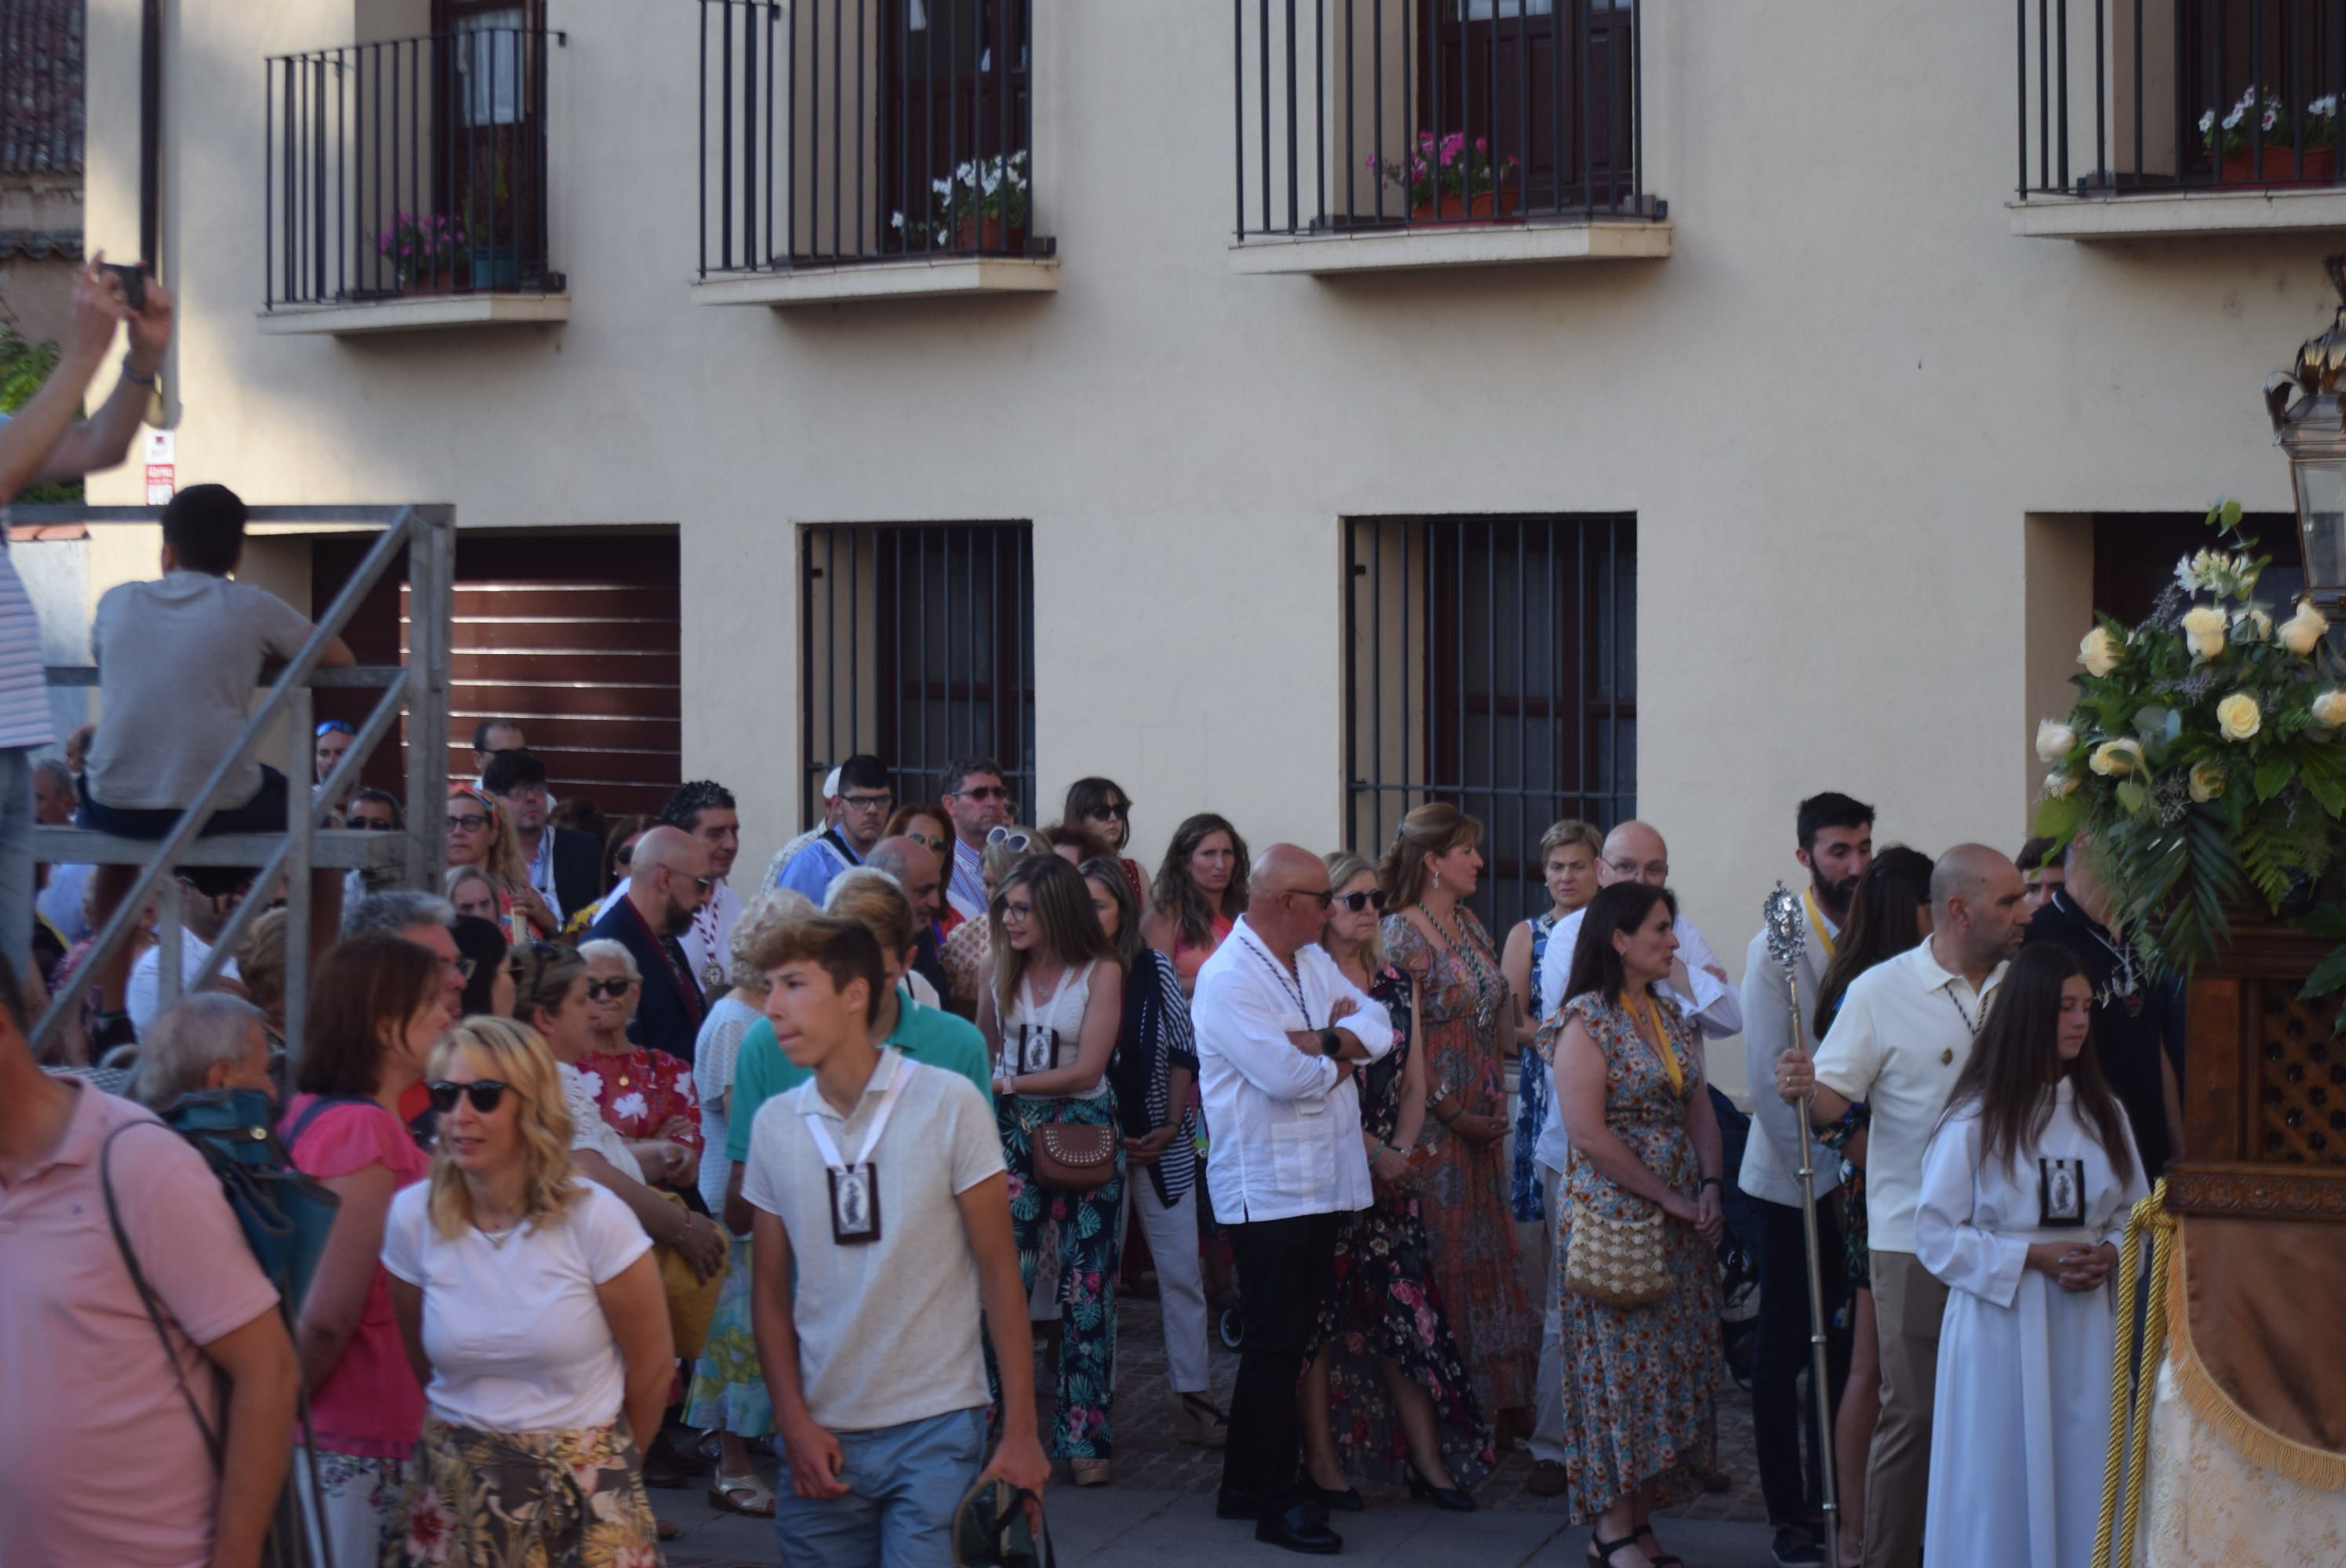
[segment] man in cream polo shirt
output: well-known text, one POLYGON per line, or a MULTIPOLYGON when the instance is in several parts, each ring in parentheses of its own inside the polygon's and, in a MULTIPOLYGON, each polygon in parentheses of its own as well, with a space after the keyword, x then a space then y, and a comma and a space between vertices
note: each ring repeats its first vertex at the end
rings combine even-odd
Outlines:
POLYGON ((2014 861, 1992 848, 1968 843, 1949 850, 1937 862, 1931 886, 1933 927, 1928 940, 1853 980, 1816 1057, 1794 1047, 1779 1058, 1775 1082, 1780 1097, 1795 1103, 1813 1088, 1812 1124, 1831 1127, 1862 1100, 1872 1112, 1864 1165, 1872 1276, 1882 1363, 1882 1407, 1867 1461, 1863 1568, 1914 1568, 1923 1541, 1938 1339, 1947 1290, 1914 1257, 1913 1222, 1924 1146, 1969 1053, 2008 960, 2024 935, 2025 883, 2014 861))

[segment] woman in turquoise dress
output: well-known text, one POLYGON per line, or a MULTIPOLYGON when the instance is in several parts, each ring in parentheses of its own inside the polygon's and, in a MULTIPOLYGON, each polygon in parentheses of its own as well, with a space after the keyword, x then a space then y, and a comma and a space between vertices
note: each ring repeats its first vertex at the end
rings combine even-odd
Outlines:
POLYGON ((1706 1089, 1698 1037, 1672 1001, 1656 991, 1676 957, 1674 901, 1663 891, 1627 881, 1601 890, 1585 913, 1562 1007, 1541 1031, 1536 1047, 1550 1064, 1571 1146, 1557 1238, 1566 1261, 1561 1305, 1565 1463, 1573 1519, 1595 1523, 1588 1560, 1606 1568, 1643 1568, 1670 1561, 1651 1532, 1650 1512, 1699 1494, 1717 1453, 1714 1390, 1721 1370, 1714 1247, 1723 1231, 1722 1141, 1706 1089), (1611 1306, 1572 1289, 1572 1227, 1594 1218, 1626 1222, 1650 1218, 1658 1208, 1664 1219, 1658 1244, 1669 1287, 1658 1299, 1637 1306, 1611 1306))

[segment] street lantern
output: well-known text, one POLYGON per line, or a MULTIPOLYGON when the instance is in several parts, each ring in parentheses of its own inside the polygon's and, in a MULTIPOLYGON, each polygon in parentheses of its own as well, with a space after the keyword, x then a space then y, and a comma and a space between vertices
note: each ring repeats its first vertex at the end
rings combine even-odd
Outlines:
POLYGON ((2341 383, 2346 377, 2346 255, 2327 258, 2324 267, 2341 301, 2331 328, 2301 345, 2294 371, 2273 376, 2264 394, 2280 444, 2289 456, 2307 586, 2315 605, 2334 617, 2346 612, 2346 402, 2341 402, 2341 383))

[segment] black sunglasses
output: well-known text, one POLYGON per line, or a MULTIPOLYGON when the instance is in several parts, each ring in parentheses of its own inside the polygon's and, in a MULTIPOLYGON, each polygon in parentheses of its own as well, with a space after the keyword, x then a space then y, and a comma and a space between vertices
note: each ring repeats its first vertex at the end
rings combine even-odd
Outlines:
POLYGON ((373 818, 362 819, 352 818, 349 822, 349 827, 356 830, 387 832, 401 830, 398 823, 373 818))
POLYGON ((460 1084, 450 1081, 435 1081, 427 1085, 430 1101, 434 1112, 444 1115, 453 1113, 460 1096, 468 1099, 475 1111, 484 1115, 493 1114, 511 1084, 496 1080, 476 1080, 467 1084, 460 1084))
POLYGON ((1366 891, 1334 896, 1333 901, 1343 906, 1348 911, 1356 913, 1366 908, 1373 908, 1381 911, 1385 906, 1386 899, 1382 889, 1373 889, 1366 891))
POLYGON ((1093 819, 1113 819, 1118 820, 1128 820, 1132 807, 1130 802, 1096 805, 1086 814, 1093 819))
POLYGON ((637 983, 632 978, 620 977, 604 980, 588 980, 585 993, 589 1000, 617 999, 625 995, 637 983))
POLYGON ((1312 899, 1324 912, 1334 901, 1336 896, 1331 891, 1289 890, 1286 896, 1312 899))

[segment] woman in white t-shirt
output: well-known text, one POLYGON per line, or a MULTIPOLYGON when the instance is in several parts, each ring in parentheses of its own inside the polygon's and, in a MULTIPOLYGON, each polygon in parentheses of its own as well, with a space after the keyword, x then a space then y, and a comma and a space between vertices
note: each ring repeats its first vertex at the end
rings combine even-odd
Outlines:
POLYGON ((426 1381, 427 1415, 414 1480, 393 1521, 392 1562, 408 1564, 463 1563, 475 1568, 564 1562, 597 1568, 657 1560, 657 1533, 632 1431, 657 1431, 671 1374, 670 1339, 663 1294, 646 1236, 617 1198, 572 1173, 568 1118, 552 1059, 536 1033, 510 1021, 473 1017, 433 1051, 427 1082, 441 1123, 431 1177, 398 1194, 386 1222, 383 1257, 409 1357, 426 1381))

